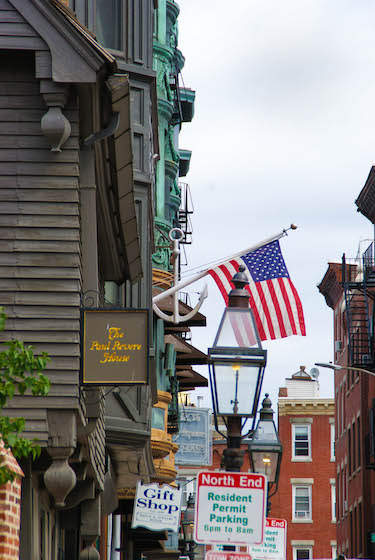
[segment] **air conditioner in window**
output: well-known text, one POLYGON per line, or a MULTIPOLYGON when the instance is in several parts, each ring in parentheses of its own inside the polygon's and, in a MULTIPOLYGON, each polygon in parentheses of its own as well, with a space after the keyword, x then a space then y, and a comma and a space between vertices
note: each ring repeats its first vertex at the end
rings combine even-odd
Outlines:
POLYGON ((308 512, 304 511, 297 511, 296 514, 296 518, 306 518, 308 516, 308 512))
POLYGON ((335 352, 341 352, 343 348, 343 345, 341 340, 336 340, 334 343, 335 352))
POLYGON ((344 511, 347 511, 348 509, 348 504, 347 500, 344 500, 344 511))

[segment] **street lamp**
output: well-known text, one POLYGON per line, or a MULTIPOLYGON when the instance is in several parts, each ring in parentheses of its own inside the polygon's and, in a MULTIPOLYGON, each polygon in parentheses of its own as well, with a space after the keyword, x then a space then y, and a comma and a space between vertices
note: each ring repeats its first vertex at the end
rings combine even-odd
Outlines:
POLYGON ((283 448, 279 438, 278 433, 273 418, 273 411, 271 407, 271 401, 267 392, 262 403, 263 407, 260 411, 260 417, 256 428, 251 440, 248 444, 248 448, 252 470, 254 472, 263 474, 267 476, 269 485, 277 484, 279 475, 283 448))
POLYGON ((237 415, 248 418, 256 416, 266 359, 266 351, 262 349, 258 332, 252 310, 248 308, 236 308, 226 307, 213 346, 209 351, 209 362, 211 375, 214 412, 216 417, 220 416, 224 418, 233 415, 237 415), (248 330, 245 334, 241 333, 241 328, 248 330))
POLYGON ((197 543, 194 540, 194 532, 195 510, 194 495, 190 493, 188 500, 187 505, 182 522, 181 523, 183 535, 183 555, 187 555, 190 560, 194 560, 195 554, 195 548, 197 547, 197 543))
POLYGON ((267 515, 269 514, 271 506, 269 499, 277 492, 283 448, 273 419, 273 411, 271 407, 271 401, 267 392, 262 403, 262 408, 259 413, 260 417, 257 425, 251 439, 248 444, 248 450, 252 472, 267 475, 268 483, 267 515), (275 484, 275 489, 271 494, 271 489, 275 484))
POLYGON ((249 307, 249 294, 244 288, 248 283, 243 264, 232 280, 235 288, 230 292, 228 306, 225 310, 212 348, 209 349, 209 370, 215 427, 220 434, 218 419, 222 418, 227 428, 227 435, 228 446, 224 453, 224 462, 226 470, 239 472, 243 462, 243 453, 241 449, 242 429, 247 419, 255 417, 257 411, 266 361, 267 351, 263 350, 255 320, 252 311, 249 307))
POLYGON ((340 365, 329 362, 330 363, 315 363, 316 366, 326 368, 332 369, 336 371, 344 370, 348 370, 361 373, 365 373, 370 375, 375 376, 375 372, 365 369, 356 367, 346 366, 340 366, 340 365))

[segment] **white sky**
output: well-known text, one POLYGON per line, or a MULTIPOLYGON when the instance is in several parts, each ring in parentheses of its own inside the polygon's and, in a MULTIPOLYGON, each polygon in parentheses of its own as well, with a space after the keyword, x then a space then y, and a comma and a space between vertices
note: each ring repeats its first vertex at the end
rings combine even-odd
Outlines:
MULTIPOLYGON (((276 409, 278 387, 303 364, 309 372, 315 361, 333 361, 333 314, 316 288, 327 270, 327 262, 340 260, 343 253, 355 258, 360 240, 374 238, 372 225, 357 209, 354 203, 375 160, 375 3, 371 0, 238 0, 231 4, 223 0, 178 0, 181 10, 179 18, 179 47, 186 59, 182 75, 184 85, 196 90, 195 117, 191 124, 184 124, 179 147, 192 150, 190 171, 186 179, 191 188, 195 209, 193 216, 193 245, 187 248, 189 269, 236 252, 268 237, 295 222, 299 227, 280 243, 289 272, 302 300, 307 326, 307 337, 292 337, 266 343, 268 358, 262 393, 269 392, 276 409)), ((208 279, 209 295, 201 310, 207 317, 208 327, 193 330, 193 344, 205 351, 212 344, 225 304, 214 282, 208 279)), ((333 396, 333 378, 330 370, 320 369, 320 396, 333 396)), ((199 291, 204 286, 201 281, 190 290, 199 291)), ((206 394, 203 406, 210 406, 210 397, 206 394)), ((193 399, 204 391, 196 389, 193 399)))

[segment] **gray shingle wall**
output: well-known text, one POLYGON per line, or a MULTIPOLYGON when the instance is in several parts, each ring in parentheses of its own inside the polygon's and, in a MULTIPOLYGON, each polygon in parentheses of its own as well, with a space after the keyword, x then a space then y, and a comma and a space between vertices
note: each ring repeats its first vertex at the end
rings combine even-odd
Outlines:
POLYGON ((4 305, 8 317, 6 332, 1 335, 2 341, 15 337, 35 346, 36 350, 48 352, 52 360, 46 371, 53 384, 49 395, 44 398, 15 398, 11 403, 11 413, 21 412, 28 419, 27 432, 45 442, 47 437, 44 408, 63 408, 77 406, 80 346, 80 322, 81 259, 80 246, 78 136, 78 112, 73 99, 64 113, 72 124, 72 134, 61 153, 51 153, 47 140, 42 134, 40 122, 43 115, 47 111, 34 70, 34 53, 17 54, 0 52, 0 304, 4 305))

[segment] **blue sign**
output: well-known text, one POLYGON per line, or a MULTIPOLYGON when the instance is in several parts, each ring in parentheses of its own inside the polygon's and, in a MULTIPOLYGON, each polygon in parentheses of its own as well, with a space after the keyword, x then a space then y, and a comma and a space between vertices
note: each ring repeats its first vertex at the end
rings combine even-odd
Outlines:
POLYGON ((209 466, 212 464, 211 441, 212 437, 210 429, 211 419, 211 410, 189 406, 179 406, 179 432, 172 440, 180 446, 175 456, 175 465, 209 466))

